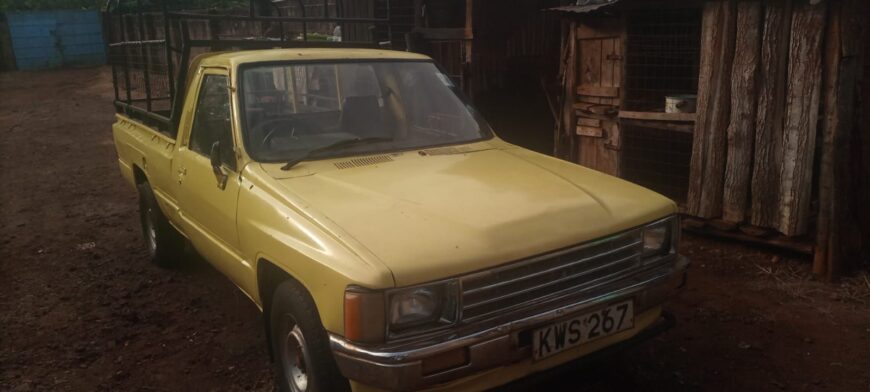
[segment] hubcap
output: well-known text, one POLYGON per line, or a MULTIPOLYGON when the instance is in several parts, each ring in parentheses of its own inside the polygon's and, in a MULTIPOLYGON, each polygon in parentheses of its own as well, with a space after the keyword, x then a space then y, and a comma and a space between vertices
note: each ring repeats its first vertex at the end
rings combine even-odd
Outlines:
POLYGON ((143 227, 146 243, 149 252, 153 255, 156 251, 156 237, 157 237, 155 224, 154 211, 153 207, 147 206, 145 212, 145 217, 143 227))
POLYGON ((293 391, 306 392, 309 385, 307 375, 309 359, 304 337, 301 330, 289 316, 286 325, 293 325, 283 338, 282 362, 285 377, 287 382, 293 391))

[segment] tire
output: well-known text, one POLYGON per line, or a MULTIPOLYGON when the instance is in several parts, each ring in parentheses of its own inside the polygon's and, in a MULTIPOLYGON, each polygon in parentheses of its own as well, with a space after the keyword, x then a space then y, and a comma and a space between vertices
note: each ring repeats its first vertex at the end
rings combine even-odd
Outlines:
POLYGON ((158 205, 150 186, 146 181, 137 185, 139 196, 139 208, 140 222, 145 243, 152 263, 164 268, 176 265, 183 255, 185 242, 182 236, 171 225, 163 214, 158 205))
POLYGON ((331 352, 328 335, 320 322, 320 317, 310 296, 298 283, 289 280, 282 283, 275 289, 272 299, 269 322, 270 326, 270 340, 274 356, 276 390, 284 392, 309 392, 350 391, 349 383, 340 373, 331 352))

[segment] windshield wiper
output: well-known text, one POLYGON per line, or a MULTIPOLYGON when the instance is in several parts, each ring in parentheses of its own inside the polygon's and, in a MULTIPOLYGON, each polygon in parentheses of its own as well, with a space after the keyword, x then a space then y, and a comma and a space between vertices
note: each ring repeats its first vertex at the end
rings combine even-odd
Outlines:
POLYGON ((287 171, 297 164, 323 152, 336 151, 360 145, 372 143, 393 141, 393 138, 385 137, 367 137, 365 138, 356 138, 343 140, 304 152, 297 157, 293 158, 280 168, 282 170, 287 171))

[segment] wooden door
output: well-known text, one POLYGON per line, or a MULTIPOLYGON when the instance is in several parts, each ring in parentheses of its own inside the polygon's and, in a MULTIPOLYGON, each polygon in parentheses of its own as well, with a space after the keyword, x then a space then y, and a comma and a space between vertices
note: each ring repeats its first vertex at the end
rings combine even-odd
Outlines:
POLYGON ((619 154, 621 143, 619 124, 617 118, 619 107, 621 102, 624 49, 622 18, 595 18, 578 24, 577 33, 578 62, 576 70, 577 94, 575 107, 577 116, 576 130, 579 140, 579 164, 613 175, 620 175, 619 154))

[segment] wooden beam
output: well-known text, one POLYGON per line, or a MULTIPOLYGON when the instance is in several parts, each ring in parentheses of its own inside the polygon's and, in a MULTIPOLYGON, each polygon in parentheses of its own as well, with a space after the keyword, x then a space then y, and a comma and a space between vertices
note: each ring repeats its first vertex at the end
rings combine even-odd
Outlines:
POLYGON ((415 28, 421 28, 425 27, 425 22, 423 16, 423 0, 414 0, 414 24, 415 28))
POLYGON ((473 52, 474 18, 474 0, 466 0, 465 25, 465 39, 469 41, 465 43, 465 59, 466 63, 473 63, 473 52))
POLYGON ((604 137, 604 130, 600 127, 594 127, 588 126, 578 125, 576 129, 577 135, 582 136, 600 138, 604 137))
POLYGON ((755 129, 754 158, 751 185, 751 223, 756 226, 773 228, 778 227, 780 183, 780 167, 782 160, 783 129, 788 58, 792 8, 792 0, 772 0, 766 4, 763 30, 757 110, 755 129))
POLYGON ((703 11, 701 53, 698 92, 698 111, 691 158, 687 207, 690 214, 704 218, 712 218, 721 216, 727 143, 726 133, 730 110, 730 93, 731 61, 733 57, 736 22, 736 3, 732 0, 707 2, 703 11))
POLYGON ((579 117, 577 122, 579 126, 580 125, 594 127, 599 127, 599 129, 602 125, 602 120, 598 119, 586 118, 579 117))
POLYGON ((740 223, 746 219, 748 207, 756 113, 757 80, 760 60, 761 40, 761 33, 760 29, 762 20, 761 3, 753 1, 740 1, 737 7, 737 22, 735 54, 732 67, 731 88, 731 106, 730 121, 727 131, 727 153, 723 199, 723 219, 729 222, 740 223))
POLYGON ((782 236, 782 235, 770 237, 758 237, 746 234, 741 231, 732 231, 720 230, 708 224, 702 227, 698 227, 683 224, 683 229, 688 232, 705 235, 734 240, 746 243, 751 243, 773 247, 807 255, 813 254, 813 244, 800 239, 800 238, 782 236))
POLYGON ((802 4, 793 9, 789 57, 789 79, 787 85, 782 164, 781 169, 779 231, 790 236, 806 234, 810 215, 810 205, 815 147, 819 111, 822 71, 822 41, 825 22, 826 2, 814 5, 802 4))
POLYGON ((676 113, 654 112, 644 112, 620 110, 619 113, 619 118, 624 119, 631 119, 653 121, 691 122, 695 122, 697 118, 697 113, 676 113))
POLYGON ((595 114, 603 116, 614 117, 616 116, 619 110, 617 106, 606 104, 593 103, 585 102, 575 102, 572 107, 577 111, 591 114, 595 114))
POLYGON ((559 158, 575 162, 578 153, 576 142, 576 116, 574 108, 576 97, 576 75, 577 55, 576 22, 572 21, 562 27, 567 30, 563 35, 562 47, 563 49, 560 73, 563 88, 562 97, 561 119, 557 123, 555 134, 554 155, 559 158))
POLYGON ((577 87, 577 94, 580 95, 596 97, 613 98, 619 98, 619 87, 600 86, 588 85, 582 85, 577 87))
POLYGON ((655 121, 639 120, 627 118, 623 118, 619 121, 623 124, 648 128, 673 131, 693 134, 695 125, 692 123, 679 123, 660 121, 655 121))
POLYGON ((857 0, 845 0, 831 5, 827 28, 824 58, 825 76, 823 90, 822 144, 818 178, 819 208, 813 269, 814 274, 834 280, 853 266, 848 265, 861 259, 861 254, 869 244, 866 232, 862 234, 861 212, 868 213, 868 206, 861 202, 860 181, 856 181, 856 172, 860 179, 860 149, 854 146, 860 142, 860 130, 857 87, 861 84, 866 33, 865 22, 870 10, 865 1, 857 0))

